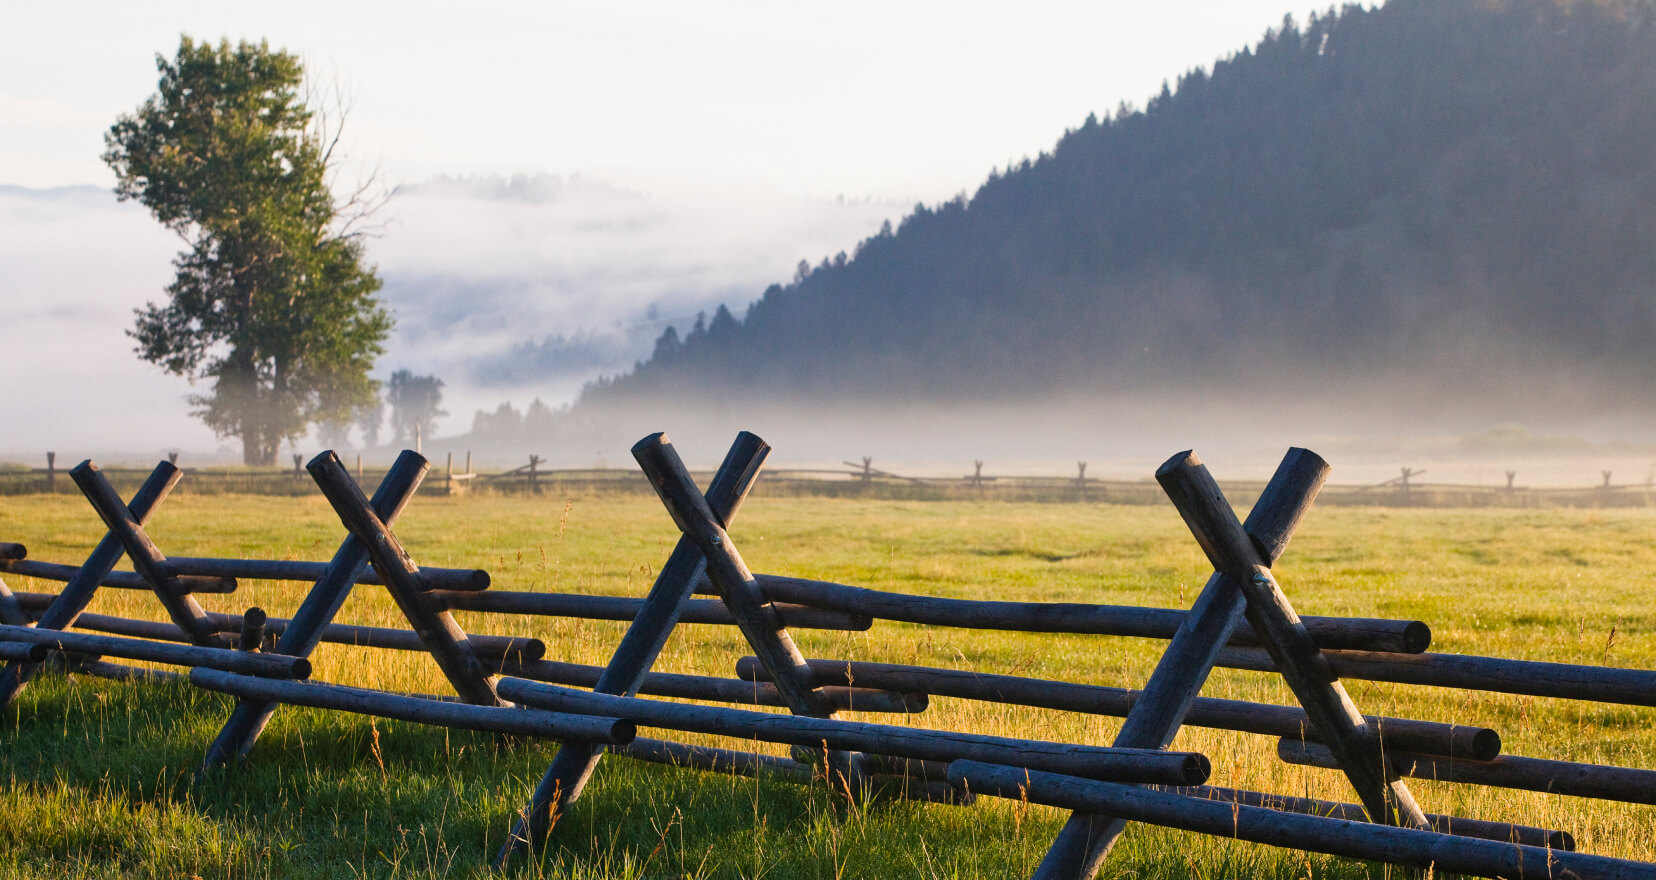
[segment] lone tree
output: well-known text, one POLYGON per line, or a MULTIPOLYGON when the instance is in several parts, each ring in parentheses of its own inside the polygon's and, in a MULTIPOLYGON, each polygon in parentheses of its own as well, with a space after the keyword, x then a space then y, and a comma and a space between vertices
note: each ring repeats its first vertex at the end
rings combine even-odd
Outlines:
POLYGON ((413 441, 417 436, 429 438, 433 432, 436 419, 449 414, 440 408, 444 383, 433 375, 415 375, 409 370, 401 369, 390 375, 386 390, 386 401, 389 405, 394 445, 413 441))
POLYGON ((211 381, 209 393, 190 395, 193 412, 220 436, 241 439, 246 465, 273 465, 281 442, 299 438, 312 422, 348 420, 360 407, 372 405, 378 385, 367 375, 393 322, 375 295, 382 282, 364 261, 360 236, 338 208, 328 183, 337 136, 302 99, 303 69, 298 57, 258 44, 198 43, 185 36, 173 61, 158 55, 159 90, 130 115, 122 115, 106 135, 105 160, 117 174, 120 200, 137 199, 189 245, 175 260, 176 278, 167 288, 168 302, 136 310, 135 349, 141 357, 191 381, 211 381))

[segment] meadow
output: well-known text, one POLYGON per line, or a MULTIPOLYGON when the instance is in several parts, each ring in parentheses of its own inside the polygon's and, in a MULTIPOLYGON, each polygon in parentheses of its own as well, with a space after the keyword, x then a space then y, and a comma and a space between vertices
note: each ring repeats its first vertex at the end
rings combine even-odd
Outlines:
MULTIPOLYGON (((230 699, 182 686, 40 676, 0 718, 0 877, 481 877, 554 751, 549 743, 497 747, 490 736, 283 707, 245 766, 192 785, 199 759, 229 712, 230 699)), ((1434 629, 1433 651, 1649 668, 1656 666, 1656 512, 1646 509, 1474 509, 1316 508, 1274 570, 1300 613, 1425 619, 1434 629)), ((609 758, 543 853, 507 876, 583 878, 1025 877, 1040 859, 1064 817, 1059 811, 986 797, 970 808, 900 802, 844 806, 819 787, 687 771, 609 758)), ((753 570, 939 596, 1189 606, 1210 568, 1172 507, 769 496, 760 489, 730 531, 753 570)), ((553 493, 416 498, 396 530, 421 565, 487 568, 499 589, 643 595, 678 534, 653 496, 553 493)), ((1509 754, 1656 767, 1656 710, 1348 681, 1364 712, 1496 727, 1509 754)), ((794 632, 807 656, 907 662, 1139 687, 1165 643, 1133 639, 981 633, 880 623, 865 633, 794 632)), ((319 496, 191 495, 187 480, 154 517, 149 532, 170 555, 328 559, 343 531, 319 496)), ((1656 808, 1410 780, 1426 810, 1567 829, 1583 851, 1656 861, 1656 808)), ((1133 825, 1102 876, 1160 878, 1404 876, 1401 870, 1133 825)), ((1352 801, 1339 774, 1279 763, 1272 738, 1187 728, 1174 744, 1212 757, 1215 784, 1352 801)), ((27 543, 31 558, 78 564, 103 531, 84 499, 62 494, 5 497, 0 503, 0 539, 27 543)), ((910 724, 1046 739, 1108 744, 1120 720, 938 698, 910 724)), ((316 654, 315 679, 407 691, 449 692, 434 663, 422 655, 325 645, 316 654)), ((539 636, 553 659, 605 663, 625 624, 460 613, 468 632, 539 636)), ((656 668, 728 676, 747 649, 733 628, 681 625, 656 668)), ((284 617, 298 605, 304 585, 245 581, 235 595, 201 597, 208 609, 235 613, 255 604, 284 617)), ((1273 675, 1217 670, 1203 694, 1280 703, 1293 699, 1273 675)), ((360 587, 339 620, 397 626, 402 623, 383 589, 360 587)), ((90 610, 162 620, 153 596, 105 588, 90 610)), ((57 584, 5 576, 13 591, 55 591, 57 584)))

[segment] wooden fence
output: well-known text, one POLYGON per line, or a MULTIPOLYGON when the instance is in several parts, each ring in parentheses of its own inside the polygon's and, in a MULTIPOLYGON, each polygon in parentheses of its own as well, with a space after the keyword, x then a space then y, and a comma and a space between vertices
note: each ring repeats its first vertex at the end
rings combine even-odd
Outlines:
POLYGON ((347 531, 330 562, 165 557, 144 528, 182 475, 164 461, 126 503, 90 461, 69 472, 109 532, 79 567, 31 561, 22 545, 0 543, 0 572, 65 582, 57 594, 0 591, 0 705, 14 699, 43 663, 116 678, 170 674, 103 659, 135 659, 190 668, 189 682, 239 699, 201 764, 204 775, 246 756, 279 705, 300 705, 558 741, 561 745, 497 861, 506 863, 542 840, 576 803, 604 752, 717 772, 766 773, 803 782, 823 780, 852 798, 887 793, 958 805, 986 795, 1052 805, 1073 811, 1035 877, 1091 878, 1129 820, 1300 849, 1478 876, 1611 878, 1656 877, 1656 865, 1578 853, 1568 831, 1426 813, 1405 781, 1411 776, 1645 804, 1656 803, 1656 771, 1503 755, 1498 731, 1477 726, 1363 715, 1339 682, 1342 677, 1656 707, 1656 672, 1428 653, 1430 630, 1420 621, 1299 617, 1271 570, 1323 486, 1328 466, 1308 450, 1291 450, 1242 523, 1203 464, 1190 452, 1171 458, 1155 476, 1215 570, 1190 610, 933 598, 751 573, 727 530, 756 482, 769 448, 744 433, 702 493, 663 434, 644 438, 633 453, 681 535, 645 599, 491 590, 486 571, 420 568, 392 529, 429 467, 418 454, 404 452, 369 499, 333 453, 317 456, 306 468, 347 531), (1166 639, 1169 646, 1140 690, 954 669, 804 657, 788 634, 791 627, 868 629, 876 619, 930 626, 1166 639), (1209 757, 1166 749, 1184 723, 1271 736, 1283 761, 1341 770, 1353 788, 1356 804, 1206 786, 1209 757), (931 695, 1125 717, 1112 746, 1031 740, 840 719, 845 708, 909 715, 925 712, 931 695), (309 655, 321 641, 430 653, 460 698, 429 698, 309 680, 309 655), (632 621, 610 661, 602 668, 549 659, 539 640, 462 632, 452 609, 632 621), (654 673, 651 665, 680 622, 738 626, 753 655, 734 659, 736 678, 654 673), (232 593, 241 576, 312 583, 292 618, 208 613, 195 597, 232 593), (1215 665, 1282 674, 1299 704, 1285 707, 1200 697, 1199 692, 1215 665), (358 583, 383 585, 408 620, 408 629, 353 626, 333 619, 358 583), (172 622, 160 623, 82 613, 99 587, 150 591, 172 622), (637 737, 640 727, 792 745, 793 759, 637 737), (639 695, 786 708, 790 714, 644 698, 639 695), (125 555, 135 571, 112 570, 125 555))
MULTIPOLYGON (((873 466, 873 458, 865 456, 836 468, 769 468, 757 482, 769 494, 868 497, 913 500, 987 500, 1137 504, 1166 504, 1166 495, 1153 480, 1123 480, 1087 476, 1087 462, 1079 461, 1074 475, 984 474, 984 460, 974 460, 973 473, 955 477, 904 475, 873 466)), ((1325 485, 1318 499, 1325 505, 1409 507, 1647 507, 1656 505, 1656 478, 1637 482, 1612 482, 1613 472, 1603 469, 1599 484, 1573 487, 1534 487, 1515 482, 1519 472, 1506 469, 1504 485, 1487 485, 1424 481, 1426 471, 1403 466, 1398 477, 1372 484, 1325 485)), ((650 485, 640 472, 619 468, 550 468, 540 455, 530 455, 525 465, 500 471, 475 471, 469 451, 458 470, 453 452, 421 490, 429 494, 616 492, 649 494, 650 485)), ((293 468, 183 468, 194 484, 189 491, 205 493, 313 494, 319 491, 303 470, 301 456, 293 455, 293 468)), ((56 453, 48 453, 48 467, 0 469, 0 495, 76 491, 56 465, 56 453)), ((1226 481, 1226 494, 1242 504, 1258 499, 1266 484, 1261 481, 1226 481)), ((118 488, 137 488, 149 470, 113 466, 102 471, 118 488)), ((367 465, 358 454, 351 469, 359 484, 382 479, 387 471, 382 465, 367 465)), ((706 480, 712 472, 692 472, 706 480)))

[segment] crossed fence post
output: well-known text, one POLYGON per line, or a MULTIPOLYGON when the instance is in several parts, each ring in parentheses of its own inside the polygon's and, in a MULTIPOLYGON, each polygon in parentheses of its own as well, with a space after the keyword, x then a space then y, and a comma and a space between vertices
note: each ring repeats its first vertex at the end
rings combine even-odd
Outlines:
MULTIPOLYGON (((428 586, 422 581, 416 564, 362 492, 338 457, 330 450, 319 455, 306 466, 347 529, 366 545, 370 559, 383 578, 388 592, 460 696, 475 705, 506 706, 495 691, 492 675, 446 607, 427 599, 428 586)), ((430 464, 417 453, 421 478, 430 464)))
MULTIPOLYGON (((488 707, 510 706, 495 693, 492 668, 484 662, 441 600, 435 600, 417 565, 389 527, 414 493, 430 465, 419 453, 404 451, 383 480, 372 501, 365 497, 339 458, 330 450, 317 455, 306 467, 349 533, 332 561, 278 641, 278 650, 305 657, 314 649, 368 563, 372 563, 426 651, 432 655, 458 694, 468 703, 488 707)), ((202 774, 237 757, 246 756, 274 710, 275 702, 263 698, 244 697, 204 757, 202 774)))
MULTIPOLYGON (((795 714, 831 719, 836 711, 829 697, 820 690, 809 667, 724 530, 755 481, 770 447, 756 436, 744 431, 735 441, 705 496, 699 491, 664 433, 651 434, 633 447, 632 453, 683 534, 594 691, 631 696, 638 690, 704 571, 767 670, 787 707, 795 714)), ((578 797, 599 758, 599 749, 586 743, 564 743, 496 860, 501 865, 545 839, 560 812, 578 797)), ((829 755, 829 766, 845 777, 846 786, 858 785, 854 755, 836 751, 829 755)))
MULTIPOLYGON (((71 626, 91 601, 101 583, 109 574, 126 551, 124 540, 111 528, 82 565, 40 616, 36 627, 64 631, 71 626)), ((122 504, 117 495, 114 502, 125 515, 122 519, 125 525, 141 528, 182 477, 178 468, 169 462, 159 462, 129 503, 122 504)), ((0 670, 0 706, 9 705, 38 670, 40 663, 14 660, 0 670)), ((89 459, 75 469, 88 471, 88 479, 108 485, 89 459)), ((109 504, 105 493, 99 492, 103 504, 109 504)), ((151 581, 159 590, 161 585, 151 581)))
MULTIPOLYGON (((1382 758, 1378 739, 1336 679, 1268 569, 1285 547, 1327 476, 1328 464, 1311 451, 1291 448, 1244 525, 1235 515, 1201 460, 1189 451, 1175 456, 1157 470, 1157 477, 1216 569, 1130 712, 1114 746, 1166 749, 1170 745, 1226 642, 1245 614, 1323 740, 1329 744, 1358 793, 1370 820, 1414 828, 1430 827, 1406 786, 1382 758)), ((1039 880, 1080 880, 1094 875, 1125 826, 1125 821, 1108 816, 1078 812, 1071 816, 1034 875, 1039 880)))
MULTIPOLYGON (((307 658, 320 643, 324 630, 333 620, 369 564, 369 550, 362 539, 353 532, 347 534, 321 577, 307 595, 277 641, 274 651, 307 658)), ((247 755, 273 715, 278 703, 242 698, 208 750, 200 770, 205 772, 247 755)), ((394 523, 413 496, 428 467, 424 458, 404 450, 384 477, 369 504, 384 526, 394 523)))

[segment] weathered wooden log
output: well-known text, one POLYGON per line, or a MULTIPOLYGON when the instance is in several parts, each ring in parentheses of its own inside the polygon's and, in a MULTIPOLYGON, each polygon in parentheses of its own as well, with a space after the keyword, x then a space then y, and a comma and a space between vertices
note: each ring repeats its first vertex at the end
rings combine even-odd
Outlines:
POLYGON ((186 666, 200 666, 259 676, 293 679, 307 679, 311 671, 309 660, 285 655, 245 652, 224 648, 214 648, 138 639, 0 625, 0 640, 45 645, 50 649, 186 666))
MULTIPOLYGON (((558 593, 499 591, 472 593, 438 590, 427 595, 452 610, 519 614, 605 620, 632 621, 647 601, 639 598, 558 593)), ((783 626, 840 631, 866 631, 873 625, 870 617, 808 606, 776 604, 783 626)), ((736 621, 721 601, 687 600, 681 612, 679 623, 734 625, 736 621)))
POLYGON ((994 756, 1017 765, 1086 777, 1181 785, 1204 783, 1210 768, 1207 758, 1197 753, 1115 749, 886 725, 606 695, 514 678, 502 678, 497 685, 503 696, 516 702, 555 711, 625 717, 645 726, 813 747, 866 752, 932 760, 994 756))
POLYGON ((21 560, 26 558, 27 554, 27 550, 25 545, 21 543, 7 542, 0 542, 0 560, 21 560))
MULTIPOLYGON (((949 763, 866 753, 860 756, 866 773, 903 776, 934 781, 947 781, 949 763)), ((820 750, 795 747, 792 751, 795 760, 803 763, 816 764, 821 760, 820 750)))
MULTIPOLYGON (((808 765, 791 760, 747 752, 686 744, 651 738, 638 738, 626 745, 610 747, 611 752, 646 761, 713 772, 747 776, 770 776, 803 785, 811 784, 821 773, 808 765)), ((934 778, 923 778, 896 773, 871 773, 865 776, 871 787, 870 794, 876 797, 898 796, 910 800, 967 806, 975 800, 972 795, 948 784, 946 772, 934 778)))
POLYGON ((900 791, 906 798, 959 805, 968 805, 976 801, 974 796, 948 782, 947 762, 924 760, 868 753, 823 752, 820 748, 794 746, 789 749, 795 761, 813 768, 817 775, 837 780, 844 786, 851 780, 860 780, 865 790, 861 792, 844 792, 852 796, 875 797, 895 793, 893 783, 901 783, 900 791), (853 768, 834 767, 835 759, 856 762, 853 768))
MULTIPOLYGON (((167 557, 172 570, 181 575, 214 576, 263 580, 296 581, 314 583, 328 571, 329 563, 301 561, 183 557, 167 557)), ((420 567, 420 579, 428 589, 474 592, 488 589, 491 582, 490 574, 485 570, 420 567)), ((383 585, 386 581, 370 567, 354 583, 383 585)))
POLYGON ((1373 821, 1419 829, 1426 826, 1425 816, 1406 785, 1381 758, 1380 743, 1335 676, 1330 674, 1325 661, 1255 546, 1209 472, 1192 451, 1172 457, 1156 475, 1215 570, 1235 580, 1246 598, 1244 612, 1323 741, 1329 745, 1373 821))
POLYGON ((814 775, 813 768, 790 759, 743 751, 698 745, 692 745, 654 738, 640 737, 627 745, 610 747, 610 752, 649 762, 743 776, 771 776, 801 785, 810 784, 814 775))
POLYGON ((189 594, 187 588, 167 566, 165 557, 92 460, 85 460, 70 471, 71 477, 113 535, 119 539, 135 570, 154 587, 154 593, 175 623, 188 634, 195 645, 206 647, 230 647, 229 641, 215 628, 200 605, 189 594))
POLYGON ((505 706, 482 706, 466 703, 424 699, 373 690, 319 682, 292 682, 256 678, 196 667, 190 674, 190 682, 198 687, 247 699, 343 711, 432 725, 546 739, 573 737, 613 744, 629 743, 637 732, 634 724, 627 719, 549 712, 505 706))
POLYGON ((40 663, 47 659, 51 650, 44 645, 19 642, 0 642, 0 660, 11 662, 19 662, 40 663))
MULTIPOLYGON (((656 578, 644 602, 593 688, 598 693, 629 696, 636 695, 673 629, 706 563, 702 554, 688 538, 681 536, 656 578)), ((565 740, 534 791, 530 802, 496 857, 496 865, 504 865, 516 855, 543 841, 557 816, 578 798, 604 752, 591 743, 565 740)), ((705 500, 719 522, 728 526, 757 479, 770 448, 760 437, 746 431, 739 433, 709 485, 705 500)))
POLYGON ((1437 875, 1449 873, 1523 880, 1648 880, 1656 875, 1656 865, 1504 842, 1295 813, 1190 797, 1154 790, 962 760, 952 763, 950 779, 974 792, 1096 813, 1106 813, 1130 820, 1281 847, 1434 870, 1437 875))
MULTIPOLYGON (((323 573, 315 582, 292 619, 278 636, 275 651, 308 657, 327 635, 330 624, 343 605, 353 587, 368 569, 368 550, 360 538, 348 532, 323 573)), ((277 703, 241 699, 205 755, 198 775, 204 774, 233 760, 247 756, 276 709, 277 703)), ((414 494, 429 466, 423 457, 405 450, 382 479, 369 503, 385 525, 393 524, 414 494)))
MULTIPOLYGON (((779 707, 786 705, 772 684, 699 675, 651 672, 635 692, 655 696, 779 707)), ((838 686, 821 688, 837 709, 856 711, 915 714, 926 711, 928 700, 924 694, 899 692, 863 687, 838 686)), ((528 662, 509 662, 502 668, 502 673, 545 682, 591 688, 601 679, 603 667, 555 661, 539 660, 528 662)))
MULTIPOLYGON (((1356 822, 1367 822, 1367 817, 1361 805, 1316 799, 1209 786, 1157 787, 1160 791, 1226 803, 1232 803, 1356 822)), ((1573 852, 1577 848, 1572 834, 1566 831, 1427 813, 1427 818, 1433 831, 1443 834, 1452 834, 1573 852)))
MULTIPOLYGON (((66 582, 74 578, 80 569, 76 566, 25 559, 12 561, 0 560, 0 571, 39 579, 66 582)), ((160 589, 182 589, 185 593, 226 594, 235 592, 238 583, 231 577, 185 575, 179 574, 160 589)), ((136 572, 112 571, 100 580, 99 586, 123 589, 152 591, 158 589, 136 572)), ((172 569, 173 558, 168 558, 168 568, 172 569)))
MULTIPOLYGON (((1121 746, 1166 748, 1171 744, 1209 675, 1215 656, 1242 623, 1245 598, 1234 580, 1217 570, 1208 580, 1147 682, 1143 698, 1131 709, 1113 744, 1121 746)), ((1327 463, 1309 450, 1290 448, 1242 527, 1263 558, 1274 562, 1285 549, 1295 528, 1312 504, 1329 471, 1327 463)), ((1035 872, 1035 880, 1091 880, 1127 824, 1119 817, 1079 812, 1072 814, 1035 872)))
MULTIPOLYGON (((394 628, 348 624, 327 624, 318 641, 391 650, 425 652, 426 648, 414 631, 394 628)), ((141 620, 85 612, 76 620, 76 628, 132 637, 187 643, 188 637, 172 623, 141 620)), ((468 639, 476 651, 496 666, 504 658, 525 661, 536 661, 545 655, 546 647, 543 641, 532 638, 470 634, 468 639)), ((222 632, 240 635, 242 617, 209 611, 208 615, 222 632)), ((23 608, 33 612, 49 603, 52 598, 50 594, 16 593, 16 597, 23 608)), ((283 637, 294 624, 290 619, 266 617, 266 632, 274 636, 283 637)), ((273 652, 283 653, 279 639, 273 652)))
MULTIPOLYGON (((1332 651, 1323 653, 1331 672, 1344 678, 1644 706, 1656 706, 1656 671, 1579 665, 1476 656, 1431 653, 1409 656, 1366 652, 1332 651)), ((1275 664, 1267 654, 1255 649, 1228 649, 1220 654, 1219 665, 1230 668, 1275 672, 1275 664)))
MULTIPOLYGON (((1642 804, 1656 804, 1656 771, 1632 768, 1503 755, 1491 761, 1450 760, 1435 756, 1401 753, 1387 755, 1395 771, 1404 776, 1642 804)), ((1324 745, 1284 739, 1278 743, 1278 755, 1285 763, 1329 768, 1333 758, 1324 745)))
MULTIPOLYGON (((855 682, 869 688, 944 696, 1120 717, 1128 716, 1144 692, 1130 689, 982 673, 965 670, 813 658, 808 661, 819 682, 837 684, 855 682)), ((1366 715, 1388 751, 1404 751, 1488 760, 1500 754, 1501 736, 1493 729, 1366 715)), ((1318 739, 1302 708, 1223 699, 1196 697, 1185 716, 1183 724, 1281 737, 1318 739)), ((745 681, 762 681, 766 676, 754 657, 744 657, 736 663, 736 676, 745 681)))
POLYGON ((74 674, 86 674, 102 678, 119 681, 162 682, 187 681, 187 674, 173 671, 146 667, 139 667, 102 661, 86 661, 77 664, 68 671, 74 674))
MULTIPOLYGON (((324 629, 322 642, 416 652, 428 652, 426 644, 416 631, 385 627, 332 623, 324 629)), ((545 643, 538 639, 510 636, 467 634, 465 640, 470 649, 485 661, 486 666, 498 666, 501 658, 509 657, 526 661, 537 660, 544 656, 546 649, 545 643)), ((267 630, 283 635, 292 622, 277 618, 267 620, 267 630)))
MULTIPOLYGON (((94 596, 102 579, 111 571, 125 552, 120 541, 114 534, 105 534, 76 574, 42 612, 36 625, 48 629, 65 630, 71 627, 94 596)), ((133 517, 142 525, 170 492, 181 477, 179 470, 169 462, 160 462, 126 506, 133 517)), ((0 706, 9 705, 39 668, 38 664, 22 663, 8 663, 0 675, 0 706)))
POLYGON ((385 587, 457 692, 473 704, 488 706, 503 706, 484 663, 448 611, 431 605, 425 598, 426 587, 419 578, 419 568, 373 508, 332 450, 317 455, 306 467, 346 528, 362 540, 375 567, 388 582, 385 587))
MULTIPOLYGON (((1171 639, 1188 614, 1180 610, 1111 605, 964 600, 887 592, 835 583, 762 574, 753 575, 763 594, 774 602, 819 607, 881 620, 975 629, 1171 639)), ((1420 654, 1430 646, 1431 628, 1421 621, 1357 618, 1306 617, 1302 619, 1319 647, 1420 654)), ((1230 644, 1255 647, 1260 641, 1245 624, 1232 635, 1230 644)), ((698 593, 713 594, 712 584, 704 577, 698 584, 698 593)))

